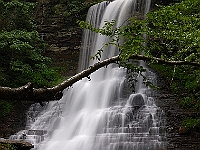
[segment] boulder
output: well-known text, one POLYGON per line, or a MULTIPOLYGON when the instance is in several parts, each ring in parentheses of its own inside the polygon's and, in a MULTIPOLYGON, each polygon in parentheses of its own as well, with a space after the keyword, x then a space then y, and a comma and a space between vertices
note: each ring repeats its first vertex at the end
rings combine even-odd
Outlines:
POLYGON ((129 105, 135 108, 136 107, 140 108, 141 107, 146 104, 145 103, 143 96, 141 95, 143 94, 132 94, 129 99, 129 105))
POLYGON ((180 126, 179 129, 179 134, 182 135, 189 135, 190 133, 190 132, 186 127, 182 126, 180 126))

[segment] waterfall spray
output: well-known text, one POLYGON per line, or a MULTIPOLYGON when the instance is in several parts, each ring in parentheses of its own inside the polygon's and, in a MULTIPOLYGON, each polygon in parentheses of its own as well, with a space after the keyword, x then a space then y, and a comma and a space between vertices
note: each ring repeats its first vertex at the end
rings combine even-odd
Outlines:
MULTIPOLYGON (((126 69, 122 68, 117 65, 110 65, 106 68, 102 68, 90 75, 91 81, 85 78, 75 83, 72 87, 68 88, 63 91, 64 95, 58 102, 52 101, 45 105, 45 109, 36 104, 30 108, 26 130, 20 132, 10 137, 13 139, 19 139, 24 132, 26 135, 25 140, 34 144, 36 150, 111 150, 156 150, 161 147, 165 147, 166 142, 164 129, 165 127, 165 121, 162 110, 156 106, 152 93, 152 89, 142 86, 142 82, 138 81, 136 93, 131 93, 129 89, 126 77, 126 69)), ((126 23, 126 20, 135 14, 139 9, 144 16, 149 11, 151 0, 116 0, 112 2, 102 2, 91 7, 88 12, 87 21, 95 27, 100 28, 104 25, 105 21, 117 20, 116 28, 126 23)), ((110 40, 108 37, 85 30, 83 36, 83 44, 80 59, 79 70, 82 70, 99 61, 88 59, 95 54, 104 44, 110 40)), ((103 49, 101 60, 117 55, 119 51, 114 45, 103 49)), ((146 68, 145 76, 151 81, 154 82, 156 78, 155 74, 146 68)))

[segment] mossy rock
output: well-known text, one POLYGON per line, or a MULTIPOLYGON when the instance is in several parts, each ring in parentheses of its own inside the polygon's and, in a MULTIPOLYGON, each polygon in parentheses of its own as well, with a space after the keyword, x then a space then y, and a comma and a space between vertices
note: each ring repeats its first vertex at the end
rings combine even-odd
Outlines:
POLYGON ((30 150, 30 149, 35 147, 31 144, 27 142, 23 141, 8 140, 0 139, 0 150, 30 150))

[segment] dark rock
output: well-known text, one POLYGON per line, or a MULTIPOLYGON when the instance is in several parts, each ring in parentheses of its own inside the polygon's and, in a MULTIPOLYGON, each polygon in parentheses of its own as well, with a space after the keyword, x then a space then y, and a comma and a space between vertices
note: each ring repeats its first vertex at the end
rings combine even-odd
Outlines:
POLYGON ((182 125, 179 129, 179 134, 184 135, 189 135, 190 133, 191 132, 184 127, 182 125))
POLYGON ((170 86, 165 78, 160 75, 157 78, 157 86, 159 87, 159 91, 157 91, 157 97, 155 98, 156 104, 159 107, 165 112, 166 118, 166 132, 167 144, 165 148, 165 149, 170 150, 200 150, 200 132, 188 131, 183 127, 182 126, 182 122, 185 118, 194 117, 194 118, 200 116, 199 112, 189 112, 180 108, 178 98, 177 100, 176 95, 171 92, 169 88, 170 86))
POLYGON ((160 148, 157 149, 160 150, 164 150, 166 149, 160 148))
POLYGON ((142 95, 143 94, 135 94, 131 95, 131 97, 129 103, 132 107, 137 107, 135 108, 142 107, 144 105, 145 105, 144 99, 142 95))
POLYGON ((33 148, 35 147, 31 144, 27 142, 23 141, 9 140, 4 139, 0 139, 0 145, 9 145, 7 144, 14 146, 16 150, 31 150, 29 149, 33 148))

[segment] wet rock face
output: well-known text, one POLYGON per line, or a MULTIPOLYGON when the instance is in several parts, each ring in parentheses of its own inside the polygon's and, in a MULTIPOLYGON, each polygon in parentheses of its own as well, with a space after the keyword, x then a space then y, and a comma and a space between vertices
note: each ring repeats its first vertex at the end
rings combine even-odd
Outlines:
POLYGON ((6 115, 6 116, 1 118, 0 125, 0 137, 3 138, 9 138, 9 136, 25 128, 26 122, 26 112, 33 102, 31 101, 19 101, 13 104, 14 108, 13 109, 10 113, 11 114, 6 115))
POLYGON ((179 105, 178 100, 177 100, 175 95, 171 92, 170 91, 170 86, 167 82, 165 78, 161 76, 157 77, 157 83, 160 88, 157 95, 156 101, 156 105, 161 108, 165 112, 166 116, 166 124, 167 140, 168 144, 166 149, 169 150, 199 150, 200 148, 200 133, 195 131, 190 132, 183 128, 181 123, 185 118, 195 116, 200 116, 200 112, 187 112, 179 107, 179 105))
POLYGON ((39 32, 40 36, 45 42, 49 44, 49 46, 48 50, 56 52, 61 51, 79 50, 80 48, 81 41, 82 35, 82 30, 76 22, 77 19, 82 20, 81 16, 85 16, 83 15, 87 13, 87 10, 80 15, 80 18, 65 17, 65 16, 58 14, 55 13, 54 6, 59 5, 59 1, 50 1, 46 3, 40 2, 39 2, 37 6, 36 11, 37 19, 36 17, 37 25, 37 31, 39 32))
POLYGON ((142 94, 132 94, 129 102, 129 105, 135 108, 139 107, 137 108, 139 108, 143 106, 144 104, 145 106, 145 102, 143 97, 142 94))

